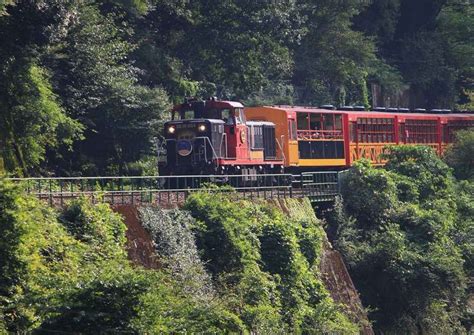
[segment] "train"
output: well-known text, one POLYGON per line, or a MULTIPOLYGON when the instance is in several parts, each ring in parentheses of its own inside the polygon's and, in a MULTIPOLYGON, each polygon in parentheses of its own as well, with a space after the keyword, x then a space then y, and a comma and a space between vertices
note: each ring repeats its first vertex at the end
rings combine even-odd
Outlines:
POLYGON ((419 109, 412 111, 400 108, 377 108, 369 112, 362 107, 344 107, 337 109, 331 105, 316 107, 290 106, 279 105, 252 107, 245 107, 240 102, 219 100, 215 98, 206 100, 188 100, 172 109, 171 120, 164 124, 162 146, 163 150, 159 162, 159 175, 248 175, 290 173, 324 170, 340 170, 348 168, 356 161, 362 158, 368 159, 373 165, 383 165, 385 162, 382 154, 388 146, 399 145, 423 145, 431 147, 441 156, 448 145, 454 141, 456 130, 474 128, 474 113, 453 112, 448 110, 427 110, 419 109))

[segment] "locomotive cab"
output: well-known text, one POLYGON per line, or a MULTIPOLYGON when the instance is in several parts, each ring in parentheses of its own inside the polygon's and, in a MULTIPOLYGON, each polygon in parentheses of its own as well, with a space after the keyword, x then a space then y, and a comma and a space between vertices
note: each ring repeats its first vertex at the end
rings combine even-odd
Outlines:
POLYGON ((255 122, 247 122, 242 104, 230 101, 221 101, 213 99, 202 101, 188 101, 172 109, 171 120, 164 124, 164 146, 166 153, 166 161, 160 162, 159 168, 162 175, 224 174, 255 174, 259 172, 279 172, 283 163, 282 159, 278 160, 275 153, 276 142, 274 129, 275 125, 270 122, 259 123, 255 122))

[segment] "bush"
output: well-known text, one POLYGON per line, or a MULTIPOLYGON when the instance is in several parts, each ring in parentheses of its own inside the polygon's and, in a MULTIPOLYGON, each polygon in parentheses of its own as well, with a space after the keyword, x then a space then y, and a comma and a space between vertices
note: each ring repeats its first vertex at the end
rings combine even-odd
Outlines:
POLYGON ((1 265, 0 272, 1 294, 0 301, 6 326, 8 331, 15 332, 29 331, 38 325, 49 311, 49 307, 58 303, 64 291, 70 288, 83 270, 81 262, 84 246, 68 235, 61 225, 57 222, 56 213, 37 200, 26 196, 16 187, 4 180, 0 180, 0 204, 1 208, 0 227, 0 233, 3 239, 0 243, 1 265))
POLYGON ((474 130, 461 130, 456 133, 456 141, 449 147, 445 154, 445 161, 452 167, 457 178, 461 179, 465 179, 474 180, 474 130))
POLYGON ((280 205, 286 208, 286 215, 277 207, 264 202, 235 201, 235 197, 202 191, 189 196, 185 207, 197 221, 195 227, 198 248, 205 262, 213 274, 218 292, 223 300, 231 310, 238 314, 252 332, 259 333, 319 333, 313 329, 323 330, 327 333, 355 334, 359 330, 339 310, 330 297, 318 277, 318 267, 321 254, 324 233, 321 226, 316 220, 309 202, 289 201, 280 205))
MULTIPOLYGON (((364 162, 357 164, 350 170, 342 187, 343 203, 337 202, 328 220, 337 232, 335 243, 349 265, 350 272, 364 303, 372 309, 369 317, 375 321, 376 331, 387 333, 417 333, 422 329, 428 333, 465 333, 461 325, 463 311, 462 302, 466 295, 467 278, 463 258, 470 253, 460 241, 466 241, 469 228, 460 225, 459 213, 460 192, 455 196, 455 184, 449 169, 430 148, 416 147, 391 148, 386 157, 390 160, 384 169, 374 169, 364 162)), ((463 209, 470 213, 469 205, 463 209)))

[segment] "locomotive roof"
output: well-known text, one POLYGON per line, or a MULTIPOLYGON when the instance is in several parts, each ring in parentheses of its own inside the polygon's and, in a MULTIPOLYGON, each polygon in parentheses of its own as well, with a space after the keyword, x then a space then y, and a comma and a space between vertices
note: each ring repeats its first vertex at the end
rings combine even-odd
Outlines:
POLYGON ((354 115, 361 116, 363 115, 372 117, 377 116, 385 116, 389 117, 396 116, 410 117, 408 116, 427 117, 463 117, 474 118, 474 113, 471 112, 467 113, 428 113, 404 112, 406 113, 399 112, 395 112, 385 111, 381 112, 377 111, 358 111, 336 110, 327 109, 315 107, 299 106, 289 106, 276 105, 272 106, 265 106, 263 107, 287 111, 288 112, 309 112, 328 113, 332 113, 354 115))
POLYGON ((208 119, 200 118, 198 119, 191 119, 175 120, 171 120, 167 121, 167 123, 170 122, 174 124, 187 123, 201 123, 206 122, 218 124, 222 124, 226 123, 222 120, 220 119, 208 119))
POLYGON ((185 103, 174 106, 173 111, 180 111, 185 110, 199 106, 201 107, 210 108, 230 108, 228 107, 237 108, 243 108, 244 106, 239 102, 232 101, 216 100, 212 99, 210 100, 192 100, 185 102, 185 103))

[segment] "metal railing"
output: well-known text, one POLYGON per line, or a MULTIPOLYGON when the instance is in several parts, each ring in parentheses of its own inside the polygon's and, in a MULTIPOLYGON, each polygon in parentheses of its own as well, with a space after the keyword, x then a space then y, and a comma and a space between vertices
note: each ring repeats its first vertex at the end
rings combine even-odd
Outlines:
POLYGON ((140 204, 144 203, 155 204, 165 207, 183 204, 190 194, 199 190, 204 190, 217 193, 234 192, 236 197, 248 199, 261 198, 267 199, 281 198, 309 197, 314 201, 326 201, 331 200, 339 193, 338 184, 339 172, 310 172, 296 176, 289 174, 277 174, 217 175, 158 176, 85 177, 33 178, 9 178, 15 182, 20 183, 27 193, 46 201, 55 206, 63 206, 70 200, 84 196, 95 202, 102 201, 116 205, 123 204, 140 204))

